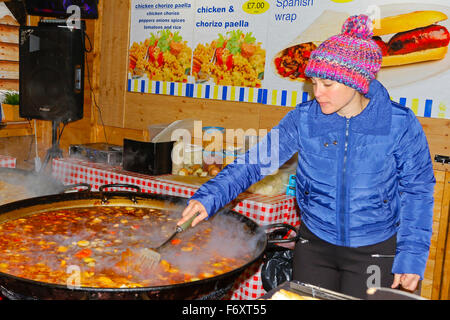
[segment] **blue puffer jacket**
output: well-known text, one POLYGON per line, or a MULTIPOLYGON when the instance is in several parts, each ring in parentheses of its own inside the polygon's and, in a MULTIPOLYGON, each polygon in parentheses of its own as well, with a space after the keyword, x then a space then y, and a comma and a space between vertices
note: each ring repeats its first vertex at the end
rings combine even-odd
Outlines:
POLYGON ((296 173, 296 198, 302 213, 301 220, 315 234, 322 239, 336 245, 354 247, 369 245, 381 242, 397 233, 397 250, 392 273, 418 273, 422 279, 427 261, 432 230, 433 196, 435 181, 427 140, 420 124, 412 111, 392 101, 387 91, 377 80, 372 80, 367 96, 371 100, 366 108, 357 116, 347 119, 336 114, 324 115, 315 99, 301 104, 287 114, 256 147, 226 167, 214 178, 200 188, 192 198, 202 202, 210 216, 268 173, 284 163, 298 151, 298 165, 296 173), (270 149, 270 161, 263 157, 270 149), (258 147, 261 152, 259 158, 257 153, 258 147))

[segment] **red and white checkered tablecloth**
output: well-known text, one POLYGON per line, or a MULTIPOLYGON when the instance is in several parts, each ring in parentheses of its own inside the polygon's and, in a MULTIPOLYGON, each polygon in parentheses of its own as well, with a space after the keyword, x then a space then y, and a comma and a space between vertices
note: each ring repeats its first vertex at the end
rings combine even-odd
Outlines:
MULTIPOLYGON (((53 159, 52 175, 66 185, 81 183, 87 183, 91 185, 93 191, 97 191, 100 185, 116 183, 138 185, 142 192, 170 195, 188 198, 192 196, 198 188, 196 187, 165 180, 156 176, 152 176, 126 171, 118 166, 114 167, 106 164, 89 162, 77 158, 53 159)), ((288 223, 296 228, 300 222, 296 208, 295 197, 286 195, 269 196, 246 193, 242 193, 239 197, 234 210, 248 217, 261 226, 276 223, 288 223)), ((235 283, 230 299, 249 300, 256 299, 265 294, 260 277, 262 264, 260 260, 254 264, 243 273, 235 283)))
POLYGON ((13 168, 17 167, 16 166, 16 158, 13 157, 0 155, 0 167, 13 168))
POLYGON ((232 300, 253 300, 257 299, 265 294, 266 292, 262 286, 261 277, 262 261, 256 261, 239 276, 232 287, 229 299, 232 300))
MULTIPOLYGON (((66 185, 82 183, 86 183, 90 184, 93 191, 97 191, 100 186, 107 184, 129 184, 139 186, 144 193, 153 193, 185 197, 190 197, 195 191, 180 185, 166 183, 155 180, 154 176, 145 175, 124 170, 119 166, 112 166, 100 163, 95 163, 77 159, 68 158, 66 159, 53 159, 52 175, 66 185)), ((127 190, 128 188, 123 189, 127 190)))

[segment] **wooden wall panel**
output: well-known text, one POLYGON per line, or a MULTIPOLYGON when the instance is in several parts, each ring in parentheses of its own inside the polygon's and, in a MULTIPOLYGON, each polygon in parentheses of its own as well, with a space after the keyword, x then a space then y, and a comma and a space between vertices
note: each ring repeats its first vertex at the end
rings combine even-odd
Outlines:
POLYGON ((0 42, 14 43, 17 44, 19 43, 19 26, 10 25, 0 24, 0 42))
POLYGON ((259 127, 259 113, 261 107, 256 104, 232 102, 224 103, 217 100, 210 100, 149 94, 131 93, 126 93, 125 127, 134 129, 147 130, 148 125, 152 124, 167 123, 182 119, 192 119, 201 120, 204 126, 216 125, 228 128, 241 128, 243 129, 259 127))
MULTIPOLYGON (((450 120, 446 119, 442 119, 430 118, 418 117, 421 124, 427 137, 428 142, 432 159, 434 160, 435 155, 437 154, 446 156, 450 156, 450 120)), ((450 165, 445 165, 434 163, 434 169, 446 171, 450 170, 450 165)))
POLYGON ((123 145, 123 139, 125 138, 142 141, 147 141, 147 134, 143 130, 127 129, 115 127, 107 126, 105 128, 107 138, 105 138, 105 133, 102 126, 96 126, 95 135, 98 139, 95 141, 107 142, 107 143, 120 146, 123 145))
POLYGON ((19 24, 12 15, 7 14, 7 15, 0 17, 0 90, 10 90, 19 91, 19 74, 18 70, 19 52, 19 47, 18 43, 19 39, 19 24))
MULTIPOLYGON (((419 121, 420 121, 424 130, 427 134, 427 136, 429 135, 446 136, 449 140, 450 130, 450 119, 445 119, 429 118, 419 117, 419 121)), ((449 147, 447 144, 447 148, 449 147)))
POLYGON ((10 43, 0 42, 0 59, 2 60, 15 61, 19 61, 19 48, 18 44, 12 43, 10 43))
POLYGON ((19 91, 19 80, 5 79, 1 79, 0 82, 0 90, 8 90, 19 91))
MULTIPOLYGON (((17 135, 13 135, 9 137, 2 137, 1 130, 0 131, 0 154, 10 156, 16 158, 16 166, 20 164, 22 169, 30 170, 34 169, 34 135, 27 135, 25 131, 24 134, 17 135)), ((22 129, 26 131, 26 128, 22 129)), ((12 133, 12 131, 9 132, 12 133)))
POLYGON ((444 185, 444 190, 442 204, 442 212, 446 212, 447 216, 447 225, 441 227, 442 239, 443 245, 440 249, 443 253, 442 261, 442 265, 440 285, 439 292, 440 290, 439 296, 435 295, 434 298, 444 300, 450 300, 450 172, 446 172, 445 180, 444 185))
POLYGON ((441 230, 447 226, 448 212, 442 211, 443 203, 443 197, 445 185, 445 180, 446 172, 435 170, 436 185, 434 193, 435 203, 433 213, 433 231, 432 235, 429 255, 423 281, 422 280, 421 295, 424 297, 430 299, 436 299, 439 294, 440 275, 442 270, 443 254, 442 248, 445 246, 445 235, 446 231, 441 230))
POLYGON ((259 128, 262 129, 270 129, 276 125, 278 124, 278 123, 289 111, 295 109, 293 108, 280 107, 272 106, 262 106, 260 110, 260 115, 259 128))
POLYGON ((19 62, 17 61, 0 61, 0 79, 19 79, 19 62))
POLYGON ((126 89, 128 57, 129 21, 130 4, 128 0, 117 0, 113 1, 104 1, 103 5, 102 16, 101 54, 99 82, 99 104, 105 124, 118 127, 124 127, 124 97, 126 89))

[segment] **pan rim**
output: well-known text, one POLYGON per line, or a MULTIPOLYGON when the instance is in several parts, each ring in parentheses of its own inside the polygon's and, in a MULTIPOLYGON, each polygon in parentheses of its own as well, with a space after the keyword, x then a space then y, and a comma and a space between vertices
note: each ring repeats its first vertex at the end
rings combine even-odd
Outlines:
MULTIPOLYGON (((262 257, 266 251, 268 238, 262 227, 250 218, 231 209, 221 210, 221 213, 231 215, 238 221, 236 222, 249 226, 253 235, 261 238, 256 239, 256 249, 252 254, 252 258, 247 262, 241 266, 222 274, 198 280, 158 286, 113 288, 81 286, 70 287, 66 285, 40 281, 16 276, 8 273, 0 272, 0 287, 7 279, 19 282, 23 284, 61 290, 68 292, 93 293, 131 293, 154 292, 163 291, 171 289, 180 289, 192 286, 201 286, 211 282, 217 282, 230 277, 234 277, 234 281, 241 275, 243 271, 249 267, 262 257)), ((135 192, 117 191, 119 192, 82 192, 59 194, 29 198, 1 205, 0 208, 0 217, 4 214, 10 213, 19 210, 41 205, 56 204, 66 202, 81 200, 101 200, 105 194, 113 195, 115 199, 122 198, 129 200, 131 193, 139 202, 139 199, 168 201, 177 204, 187 202, 187 198, 166 195, 135 192)), ((57 205, 53 209, 58 210, 57 205)))

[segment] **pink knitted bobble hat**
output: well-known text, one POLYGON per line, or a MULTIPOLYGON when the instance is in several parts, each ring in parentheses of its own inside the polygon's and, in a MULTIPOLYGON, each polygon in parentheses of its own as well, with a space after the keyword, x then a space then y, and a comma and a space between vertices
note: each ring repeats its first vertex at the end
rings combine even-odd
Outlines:
POLYGON ((344 23, 342 29, 341 34, 333 36, 324 41, 317 49, 312 52, 305 71, 306 76, 333 80, 339 82, 355 89, 363 94, 368 93, 369 84, 375 77, 380 68, 382 60, 382 54, 380 48, 372 39, 373 34, 372 29, 372 23, 368 16, 363 14, 349 17, 344 23))

